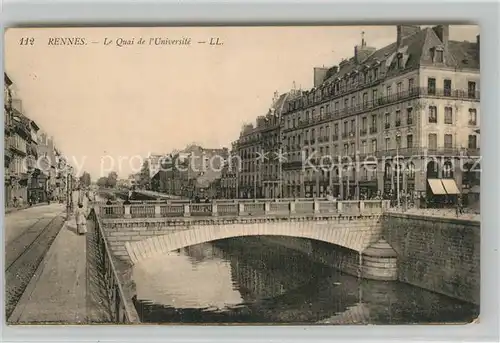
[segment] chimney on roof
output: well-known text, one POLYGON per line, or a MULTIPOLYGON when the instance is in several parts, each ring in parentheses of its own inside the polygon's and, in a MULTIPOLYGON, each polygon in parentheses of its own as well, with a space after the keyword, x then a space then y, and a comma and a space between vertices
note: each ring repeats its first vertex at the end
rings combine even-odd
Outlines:
POLYGON ((356 63, 360 64, 361 63, 369 56, 374 52, 376 51, 376 48, 366 46, 366 42, 364 36, 364 30, 361 34, 361 44, 354 47, 354 56, 356 63))
POLYGON ((317 87, 323 83, 327 74, 328 70, 328 68, 322 67, 315 67, 314 70, 314 87, 317 87))
POLYGON ((420 26, 416 25, 398 25, 397 28, 397 41, 396 48, 398 49, 401 47, 402 41, 404 38, 415 34, 419 32, 420 30, 420 26))
POLYGON ((449 32, 449 25, 440 25, 433 27, 433 29, 436 34, 441 41, 443 45, 445 54, 448 50, 449 32))

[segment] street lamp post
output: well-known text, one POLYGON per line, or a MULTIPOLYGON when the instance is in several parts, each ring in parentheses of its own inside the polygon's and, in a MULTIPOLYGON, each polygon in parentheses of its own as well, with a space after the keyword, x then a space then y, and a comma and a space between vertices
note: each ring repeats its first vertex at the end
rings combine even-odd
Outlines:
POLYGON ((343 172, 342 157, 339 157, 338 163, 339 162, 338 168, 339 180, 339 196, 340 200, 345 200, 344 197, 344 191, 343 176, 343 172))
POLYGON ((257 197, 257 177, 260 173, 260 168, 259 161, 256 161, 256 166, 255 170, 257 171, 254 175, 254 181, 253 198, 256 199, 257 197))
MULTIPOLYGON (((276 159, 278 160, 279 176, 279 197, 282 198, 283 198, 283 176, 282 161, 280 157, 279 157, 276 159)), ((279 156, 281 156, 282 152, 282 149, 281 142, 278 143, 279 151, 279 156)))
POLYGON ((398 131, 396 134, 396 175, 397 181, 396 179, 397 185, 397 206, 399 209, 400 205, 400 173, 399 154, 399 147, 401 135, 398 131))
POLYGON ((235 192, 236 190, 235 198, 238 199, 239 197, 239 166, 236 167, 235 178, 235 192))
MULTIPOLYGON (((347 172, 347 187, 346 192, 348 197, 350 197, 350 178, 351 168, 348 167, 347 172)), ((353 131, 349 132, 348 147, 348 153, 351 145, 352 147, 353 138, 355 138, 355 135, 353 131)), ((354 148, 352 152, 354 155, 355 157, 356 151, 356 143, 354 139, 354 148)), ((351 163, 350 158, 348 160, 349 166, 353 165, 355 164, 351 163)), ((354 169, 355 173, 357 172, 354 169)))
POLYGON ((67 217, 68 219, 71 217, 73 208, 73 200, 72 191, 73 183, 72 176, 70 171, 68 171, 67 178, 66 187, 67 185, 67 217))

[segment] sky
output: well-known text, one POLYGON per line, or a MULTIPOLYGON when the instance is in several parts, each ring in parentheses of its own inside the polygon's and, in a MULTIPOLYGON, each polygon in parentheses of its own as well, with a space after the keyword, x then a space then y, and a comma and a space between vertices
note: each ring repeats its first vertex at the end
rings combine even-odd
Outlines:
MULTIPOLYGON (((313 86, 313 67, 338 65, 341 59, 352 57, 355 45, 360 43, 362 31, 368 46, 379 48, 396 41, 396 26, 304 26, 300 27, 243 27, 97 28, 62 28, 8 29, 5 38, 5 70, 14 83, 14 96, 22 100, 23 113, 37 122, 41 129, 53 137, 58 147, 80 174, 86 171, 95 179, 114 169, 124 179, 130 173, 139 171, 142 159, 151 154, 163 154, 195 142, 206 148, 230 147, 237 138, 243 123, 254 122, 256 117, 267 113, 275 91, 284 93, 290 90, 294 82, 298 88, 307 89, 313 86), (150 39, 158 38, 191 41, 191 45, 149 45, 150 39), (86 45, 53 45, 56 37, 82 37, 86 45), (126 41, 134 40, 133 44, 118 46, 119 39, 126 41), (220 45, 209 45, 210 38, 219 38, 220 45), (21 38, 34 38, 25 45, 20 44, 21 38), (145 44, 138 44, 141 37, 145 44)), ((476 26, 450 26, 450 39, 475 41, 480 28, 476 26)))

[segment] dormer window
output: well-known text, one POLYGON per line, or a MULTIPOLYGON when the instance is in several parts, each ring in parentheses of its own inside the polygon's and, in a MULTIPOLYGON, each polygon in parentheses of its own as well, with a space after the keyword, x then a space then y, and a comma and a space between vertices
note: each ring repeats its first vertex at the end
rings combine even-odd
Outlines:
POLYGON ((396 57, 397 59, 397 67, 398 69, 402 69, 403 67, 403 55, 402 53, 398 53, 396 57))
POLYGON ((431 54, 431 58, 434 63, 443 63, 444 61, 444 52, 442 47, 433 47, 435 48, 431 48, 430 52, 431 54))
POLYGON ((442 49, 436 49, 436 62, 439 63, 443 63, 444 61, 444 54, 442 49))

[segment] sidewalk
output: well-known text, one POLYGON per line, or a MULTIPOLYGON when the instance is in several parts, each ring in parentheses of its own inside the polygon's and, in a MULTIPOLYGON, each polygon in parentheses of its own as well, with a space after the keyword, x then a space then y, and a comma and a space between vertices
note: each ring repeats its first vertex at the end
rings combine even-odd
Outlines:
POLYGON ((77 235, 76 230, 76 225, 74 217, 70 222, 66 222, 51 246, 27 287, 8 321, 9 324, 48 323, 73 324, 86 323, 86 237, 77 235))

